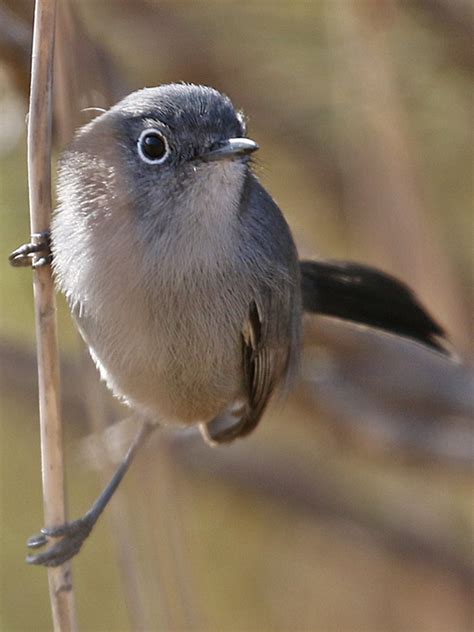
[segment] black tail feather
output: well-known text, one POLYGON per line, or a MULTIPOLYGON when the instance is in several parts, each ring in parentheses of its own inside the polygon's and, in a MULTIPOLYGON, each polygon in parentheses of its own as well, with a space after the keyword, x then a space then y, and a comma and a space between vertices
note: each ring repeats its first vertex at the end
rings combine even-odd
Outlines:
POLYGON ((442 343, 445 333, 421 305, 412 291, 408 286, 387 274, 370 267, 348 262, 320 261, 300 261, 303 302, 304 311, 331 316, 370 326, 413 339, 445 354, 449 353, 442 343))

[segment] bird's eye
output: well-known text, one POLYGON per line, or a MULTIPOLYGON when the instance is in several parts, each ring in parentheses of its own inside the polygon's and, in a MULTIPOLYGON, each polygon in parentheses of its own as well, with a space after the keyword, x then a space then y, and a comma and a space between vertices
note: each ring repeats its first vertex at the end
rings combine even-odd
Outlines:
POLYGON ((156 129, 147 129, 141 133, 137 143, 139 155, 144 162, 151 164, 160 164, 164 162, 168 155, 169 151, 169 145, 164 135, 156 129))

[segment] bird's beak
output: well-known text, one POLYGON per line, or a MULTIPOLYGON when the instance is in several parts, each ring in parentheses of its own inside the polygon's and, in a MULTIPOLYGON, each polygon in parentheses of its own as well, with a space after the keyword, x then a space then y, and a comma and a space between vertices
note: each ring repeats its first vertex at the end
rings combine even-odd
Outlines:
POLYGON ((259 149, 259 145, 251 139, 245 138, 231 138, 220 143, 216 146, 198 157, 205 162, 228 159, 234 159, 238 157, 247 155, 259 149))

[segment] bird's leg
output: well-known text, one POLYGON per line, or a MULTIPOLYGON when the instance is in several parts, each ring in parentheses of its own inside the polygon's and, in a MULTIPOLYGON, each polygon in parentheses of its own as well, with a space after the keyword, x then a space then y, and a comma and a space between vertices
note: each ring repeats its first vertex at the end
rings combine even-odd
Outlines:
POLYGON ((30 266, 36 268, 47 265, 52 261, 51 243, 49 230, 39 233, 33 233, 31 236, 31 242, 22 245, 12 252, 9 256, 10 265, 17 267, 23 267, 30 266))
POLYGON ((52 539, 61 538, 46 551, 30 555, 26 559, 27 563, 36 565, 53 566, 59 566, 77 554, 113 495, 128 469, 137 451, 156 427, 156 425, 144 422, 129 448, 123 460, 109 483, 87 513, 83 517, 56 527, 47 527, 42 529, 40 533, 31 537, 27 542, 28 547, 34 549, 44 546, 52 539))

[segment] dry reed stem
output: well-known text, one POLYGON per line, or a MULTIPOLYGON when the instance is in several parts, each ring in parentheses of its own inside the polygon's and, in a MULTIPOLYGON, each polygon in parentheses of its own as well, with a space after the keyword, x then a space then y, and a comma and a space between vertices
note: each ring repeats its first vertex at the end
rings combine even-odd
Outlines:
MULTIPOLYGON (((50 267, 44 266, 35 270, 33 280, 36 324, 41 438, 42 473, 45 522, 47 526, 60 525, 66 521, 64 485, 64 475, 59 387, 59 360, 57 336, 55 292, 50 267)), ((34 25, 28 131, 28 176, 31 234, 41 233, 49 228, 51 212, 51 115, 52 69, 53 65, 56 0, 36 0, 34 25)), ((48 570, 49 588, 54 630, 63 632, 77 630, 70 562, 48 570)))

